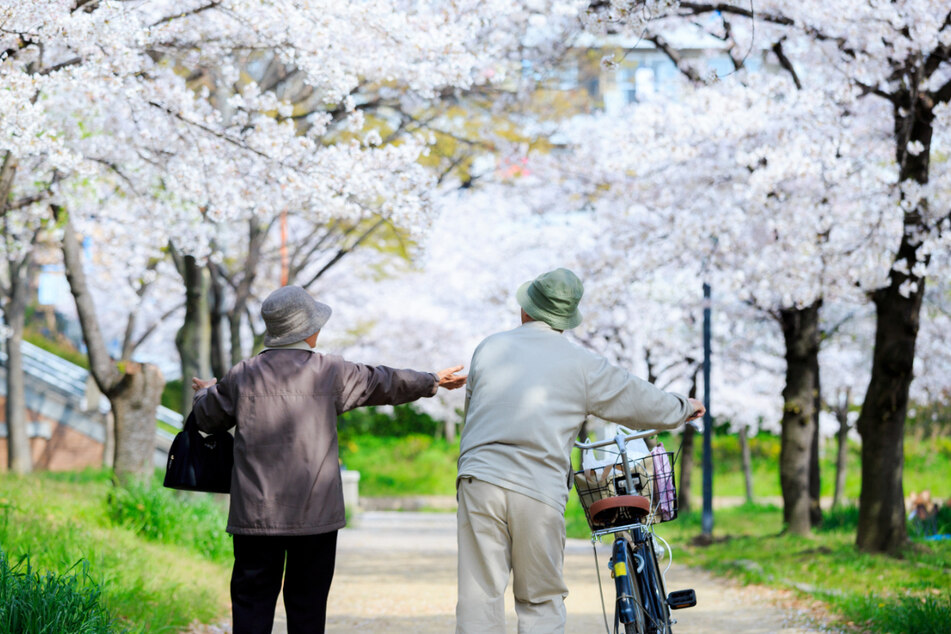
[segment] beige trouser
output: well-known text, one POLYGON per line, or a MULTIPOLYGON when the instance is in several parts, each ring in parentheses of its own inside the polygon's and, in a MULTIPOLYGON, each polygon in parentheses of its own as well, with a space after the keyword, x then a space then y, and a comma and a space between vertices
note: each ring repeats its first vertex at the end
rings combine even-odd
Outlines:
POLYGON ((565 632, 566 619, 564 600, 568 593, 563 577, 565 538, 564 514, 550 506, 526 496, 473 478, 462 478, 458 484, 458 573, 457 634, 489 634, 505 632, 504 594, 511 570, 514 579, 513 586, 519 633, 545 634, 565 632))

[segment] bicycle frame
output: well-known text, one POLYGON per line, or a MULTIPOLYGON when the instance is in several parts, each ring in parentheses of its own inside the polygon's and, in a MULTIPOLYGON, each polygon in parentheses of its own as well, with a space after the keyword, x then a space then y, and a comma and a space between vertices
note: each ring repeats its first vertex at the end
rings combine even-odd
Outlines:
MULTIPOLYGON (((648 632, 669 633, 671 624, 670 609, 695 605, 695 596, 692 590, 673 593, 682 597, 689 592, 693 602, 681 601, 674 606, 665 593, 663 576, 656 557, 650 524, 636 520, 628 524, 592 530, 592 544, 609 534, 615 535, 610 564, 617 592, 615 624, 623 623, 626 632, 648 632)), ((626 434, 619 431, 613 439, 586 443, 576 442, 575 446, 584 451, 615 445, 618 451, 627 493, 632 494, 636 491, 627 451, 627 442, 657 434, 655 429, 626 434)))

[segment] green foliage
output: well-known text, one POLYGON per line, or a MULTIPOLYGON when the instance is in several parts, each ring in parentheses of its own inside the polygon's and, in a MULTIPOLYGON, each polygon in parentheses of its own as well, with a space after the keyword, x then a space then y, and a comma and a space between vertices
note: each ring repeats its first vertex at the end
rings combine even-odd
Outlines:
POLYGON ((22 556, 16 564, 10 565, 4 552, 0 548, 0 631, 22 634, 38 634, 52 632, 87 634, 109 633, 113 631, 113 620, 103 604, 101 587, 90 577, 88 561, 81 560, 61 574, 48 571, 42 574, 33 568, 27 555, 22 556))
POLYGON ((345 413, 338 418, 338 432, 342 441, 361 436, 373 435, 377 436, 400 437, 421 434, 436 436, 443 430, 443 423, 424 413, 419 412, 410 405, 400 405, 389 410, 372 407, 361 408, 345 413))
POLYGON ((363 435, 352 435, 340 441, 340 458, 346 468, 360 471, 360 491, 362 496, 454 495, 456 470, 459 451, 458 442, 451 444, 428 435, 413 434, 398 438, 363 435))
MULTIPOLYGON (((79 560, 85 560, 100 589, 100 601, 120 626, 139 631, 180 631, 196 620, 206 623, 219 619, 227 608, 229 565, 211 559, 196 548, 160 543, 146 539, 130 528, 113 524, 106 501, 113 488, 110 472, 103 470, 88 470, 69 474, 38 472, 28 477, 0 474, 0 542, 10 562, 28 555, 32 569, 52 572, 56 576, 69 574, 79 560)), ((225 540, 223 521, 218 528, 225 540)))
POLYGON ((166 382, 161 397, 161 405, 177 412, 181 412, 183 383, 181 379, 175 379, 166 382))
POLYGON ((951 431, 951 404, 946 395, 945 399, 928 404, 912 404, 909 408, 906 420, 906 431, 919 439, 934 438, 946 441, 951 441, 948 436, 951 431))
POLYGON ((180 492, 164 488, 157 479, 151 486, 145 483, 133 482, 111 491, 107 499, 109 517, 115 525, 130 528, 137 534, 152 541, 183 546, 214 561, 225 563, 231 561, 233 553, 231 541, 224 529, 226 522, 226 515, 222 507, 210 493, 180 492))

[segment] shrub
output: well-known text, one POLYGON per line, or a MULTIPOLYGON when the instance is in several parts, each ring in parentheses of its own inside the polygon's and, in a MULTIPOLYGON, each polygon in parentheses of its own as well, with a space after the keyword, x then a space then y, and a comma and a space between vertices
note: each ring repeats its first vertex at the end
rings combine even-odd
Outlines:
POLYGON ((27 634, 54 632, 91 634, 114 632, 117 626, 103 604, 100 586, 90 577, 87 560, 81 560, 63 574, 48 571, 43 574, 31 568, 29 557, 25 556, 11 567, 4 552, 0 549, 0 631, 27 634))
POLYGON ((415 434, 435 436, 443 430, 443 423, 424 413, 419 412, 409 405, 401 405, 391 408, 368 407, 356 409, 341 415, 338 420, 338 432, 342 438, 347 439, 363 435, 399 437, 415 434))

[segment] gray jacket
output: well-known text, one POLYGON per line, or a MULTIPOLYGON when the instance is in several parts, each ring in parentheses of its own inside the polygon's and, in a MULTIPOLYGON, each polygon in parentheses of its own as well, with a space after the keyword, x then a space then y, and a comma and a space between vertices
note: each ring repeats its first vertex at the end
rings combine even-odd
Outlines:
POLYGON ((194 411, 198 428, 207 433, 235 428, 234 464, 227 532, 237 535, 306 535, 335 531, 346 524, 339 464, 336 425, 337 415, 363 405, 399 404, 434 395, 438 387, 435 374, 352 363, 340 357, 299 349, 269 349, 233 367, 220 382, 195 394, 194 411))
POLYGON ((681 426, 694 409, 685 397, 664 391, 612 364, 599 355, 576 344, 543 322, 531 321, 512 330, 492 335, 479 345, 473 355, 468 374, 465 425, 462 432, 458 473, 459 477, 470 476, 525 495, 563 511, 569 495, 570 452, 582 424, 588 414, 634 428, 649 429, 667 429, 681 426))

